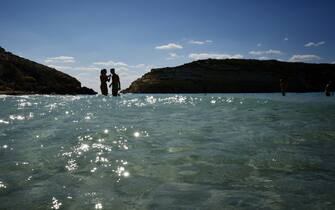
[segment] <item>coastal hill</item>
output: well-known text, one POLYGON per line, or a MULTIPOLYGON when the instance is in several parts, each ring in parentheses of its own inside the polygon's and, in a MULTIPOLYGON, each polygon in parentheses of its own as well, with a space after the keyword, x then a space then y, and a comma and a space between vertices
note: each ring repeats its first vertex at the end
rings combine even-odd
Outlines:
POLYGON ((335 79, 335 65, 329 64, 313 64, 282 62, 274 60, 259 61, 261 60, 229 59, 220 60, 215 59, 209 59, 196 61, 176 67, 167 68, 153 69, 132 83, 129 88, 125 89, 123 93, 223 93, 280 92, 279 82, 282 78, 286 80, 288 84, 287 91, 294 92, 312 92, 323 91, 327 82, 335 79))
POLYGON ((20 57, 13 54, 0 47, 0 94, 97 94, 94 90, 85 87, 81 87, 81 83, 76 79, 70 76, 55 69, 34 62, 20 57))

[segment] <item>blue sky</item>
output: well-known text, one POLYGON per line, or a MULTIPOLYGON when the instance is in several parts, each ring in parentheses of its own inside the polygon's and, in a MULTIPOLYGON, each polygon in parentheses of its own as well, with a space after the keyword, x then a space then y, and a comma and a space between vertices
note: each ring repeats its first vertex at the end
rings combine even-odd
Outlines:
POLYGON ((334 11, 335 1, 285 0, 278 1, 260 0, 159 0, 79 1, 62 0, 54 1, 37 0, 23 1, 14 0, 8 1, 0 0, 1 5, 0 20, 0 45, 7 50, 40 63, 50 66, 76 77, 86 86, 99 90, 99 73, 101 68, 109 68, 114 67, 120 76, 123 88, 127 87, 131 82, 153 68, 179 65, 194 60, 208 58, 236 58, 275 59, 294 62, 298 61, 318 63, 335 63, 335 29, 334 25, 335 15, 334 11))

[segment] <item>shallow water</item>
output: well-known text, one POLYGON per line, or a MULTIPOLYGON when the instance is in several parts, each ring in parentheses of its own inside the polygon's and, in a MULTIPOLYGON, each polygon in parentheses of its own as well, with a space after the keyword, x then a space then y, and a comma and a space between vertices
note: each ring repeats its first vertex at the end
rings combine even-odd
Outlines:
POLYGON ((286 98, 276 94, 143 95, 124 95, 118 98, 94 96, 0 96, 0 209, 260 209, 335 209, 335 98, 326 98, 320 92, 311 94, 289 94, 286 98))

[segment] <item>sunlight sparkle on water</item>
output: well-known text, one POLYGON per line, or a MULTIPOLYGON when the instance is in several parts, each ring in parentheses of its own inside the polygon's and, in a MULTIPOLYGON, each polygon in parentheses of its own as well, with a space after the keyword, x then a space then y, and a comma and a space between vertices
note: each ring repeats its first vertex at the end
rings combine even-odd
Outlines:
POLYGON ((199 207, 221 209, 223 203, 229 207, 239 207, 273 209, 297 206, 298 209, 333 209, 332 193, 335 185, 333 179, 326 179, 333 167, 334 135, 334 110, 330 109, 335 103, 334 98, 326 98, 322 93, 284 97, 278 93, 267 95, 200 94, 172 95, 123 95, 118 98, 106 97, 107 103, 102 102, 102 96, 80 96, 77 101, 72 101, 72 96, 28 96, 32 106, 22 106, 20 110, 16 105, 17 96, 8 96, 5 102, 1 100, 0 135, 0 209, 148 209, 195 209, 199 207), (304 196, 297 196, 295 192, 305 192, 304 196), (50 114, 48 103, 54 108, 50 114), (30 197, 23 192, 31 192, 30 197), (250 199, 250 192, 255 192, 250 199), (290 177, 290 173, 298 175, 290 177))
POLYGON ((76 164, 76 160, 72 159, 70 160, 68 160, 67 165, 65 167, 67 170, 71 172, 72 171, 76 170, 78 167, 77 162, 76 164))
POLYGON ((130 173, 126 171, 123 173, 124 178, 125 177, 129 177, 130 173))
POLYGON ((101 203, 97 203, 96 205, 95 203, 95 209, 102 209, 103 207, 101 203))
POLYGON ((20 121, 25 119, 25 117, 20 115, 11 115, 8 117, 12 120, 20 120, 20 121))
POLYGON ((157 99, 155 98, 153 97, 155 96, 147 96, 146 99, 147 102, 151 104, 152 104, 156 103, 157 99))
POLYGON ((96 163, 100 163, 98 162, 102 163, 106 163, 109 162, 107 158, 97 156, 95 162, 96 163))
POLYGON ((2 181, 0 181, 0 190, 2 188, 6 189, 4 188, 7 188, 5 184, 4 185, 2 181))
POLYGON ((9 122, 4 120, 0 119, 0 124, 9 124, 9 122))
POLYGON ((118 166, 115 172, 116 172, 116 173, 120 178, 122 176, 127 177, 131 174, 127 171, 126 170, 124 166, 118 166))
POLYGON ((135 132, 134 134, 134 138, 135 136, 136 138, 140 136, 140 133, 139 132, 135 132))
POLYGON ((60 208, 62 204, 62 203, 58 201, 54 196, 52 199, 52 205, 51 209, 60 209, 60 208))
POLYGON ((84 152, 90 151, 89 150, 90 146, 87 144, 81 144, 79 148, 78 146, 78 150, 80 150, 84 152))

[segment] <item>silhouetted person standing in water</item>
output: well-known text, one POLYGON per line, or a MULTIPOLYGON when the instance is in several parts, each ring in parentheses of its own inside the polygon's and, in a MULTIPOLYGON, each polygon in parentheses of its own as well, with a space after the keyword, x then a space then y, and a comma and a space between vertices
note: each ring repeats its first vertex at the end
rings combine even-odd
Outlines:
POLYGON ((112 78, 112 83, 108 86, 111 87, 112 87, 112 95, 114 96, 118 96, 118 92, 121 88, 120 80, 118 75, 115 73, 115 69, 110 69, 111 76, 112 78))
POLYGON ((331 96, 332 81, 329 81, 325 88, 325 92, 326 96, 331 96))
POLYGON ((107 96, 108 94, 107 82, 111 81, 110 80, 110 77, 107 76, 107 71, 106 69, 102 69, 101 72, 100 78, 101 84, 100 86, 102 95, 103 95, 107 96))
POLYGON ((286 91, 288 84, 286 80, 287 79, 282 79, 284 78, 280 79, 280 86, 282 94, 284 97, 286 95, 286 91))

